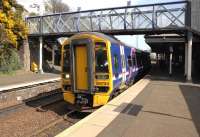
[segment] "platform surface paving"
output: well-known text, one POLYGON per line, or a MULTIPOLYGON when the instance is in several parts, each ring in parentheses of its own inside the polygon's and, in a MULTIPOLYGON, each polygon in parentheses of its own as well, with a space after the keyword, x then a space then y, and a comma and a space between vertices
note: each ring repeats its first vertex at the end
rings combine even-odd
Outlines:
POLYGON ((95 136, 100 137, 200 137, 200 86, 196 85, 175 82, 163 81, 151 81, 139 92, 140 89, 136 90, 134 89, 146 84, 140 83, 133 87, 131 87, 127 93, 122 93, 123 95, 118 98, 113 100, 100 110, 90 116, 81 122, 60 134, 57 136, 78 137, 84 136, 91 137, 95 136), (133 93, 132 92, 138 92, 137 96, 134 99, 130 100, 133 93))
POLYGON ((38 83, 42 83, 44 81, 48 82, 49 81, 58 80, 60 79, 60 75, 51 73, 46 73, 42 74, 29 72, 25 72, 17 75, 11 76, 13 75, 9 76, 1 76, 0 79, 0 91, 2 90, 12 88, 10 89, 17 87, 17 88, 21 86, 20 85, 23 87, 24 85, 38 83))

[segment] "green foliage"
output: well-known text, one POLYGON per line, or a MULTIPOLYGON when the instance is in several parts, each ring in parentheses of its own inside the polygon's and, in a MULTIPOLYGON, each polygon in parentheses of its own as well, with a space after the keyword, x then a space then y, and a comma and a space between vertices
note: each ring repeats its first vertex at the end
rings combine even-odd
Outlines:
POLYGON ((38 16, 39 14, 34 12, 30 12, 29 15, 30 16, 38 16))
POLYGON ((13 46, 16 47, 18 46, 18 41, 19 41, 26 38, 27 36, 28 31, 24 21, 23 22, 22 14, 24 10, 22 6, 18 4, 17 3, 15 0, 1 0, 0 7, 0 36, 4 35, 2 36, 4 37, 0 37, 0 43, 1 45, 8 44, 13 46))
POLYGON ((21 68, 19 55, 18 54, 16 49, 14 48, 8 48, 7 46, 4 46, 0 47, 0 72, 6 73, 10 73, 21 68))
POLYGON ((23 19, 22 15, 24 11, 24 9, 21 5, 17 4, 16 0, 0 0, 0 73, 10 73, 18 69, 20 69, 20 59, 16 49, 22 40, 27 38, 28 30, 23 19))

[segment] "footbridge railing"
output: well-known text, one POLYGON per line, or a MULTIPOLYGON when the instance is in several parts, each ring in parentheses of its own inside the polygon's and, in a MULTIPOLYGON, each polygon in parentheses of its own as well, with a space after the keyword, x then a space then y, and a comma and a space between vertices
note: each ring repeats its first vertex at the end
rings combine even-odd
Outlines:
POLYGON ((146 32, 157 30, 157 31, 170 30, 177 30, 182 29, 189 25, 190 25, 190 13, 188 9, 188 1, 181 1, 179 2, 162 3, 145 5, 131 6, 119 7, 102 9, 82 11, 62 13, 48 15, 29 17, 26 19, 29 29, 29 34, 32 35, 61 35, 59 34, 70 35, 78 32, 87 31, 95 31, 109 33, 120 34, 128 32, 136 33, 140 33, 144 34, 146 32))

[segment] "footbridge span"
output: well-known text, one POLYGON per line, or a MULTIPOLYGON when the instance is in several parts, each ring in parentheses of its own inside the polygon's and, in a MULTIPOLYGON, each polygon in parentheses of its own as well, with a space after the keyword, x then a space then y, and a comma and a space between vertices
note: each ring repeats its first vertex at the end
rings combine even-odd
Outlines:
POLYGON ((143 5, 134 6, 130 6, 110 8, 93 10, 82 11, 62 13, 53 14, 40 16, 28 17, 27 20, 30 32, 29 36, 48 36, 52 35, 57 36, 69 36, 73 34, 78 32, 89 31, 96 31, 105 33, 118 35, 121 34, 147 34, 169 32, 181 32, 185 30, 187 26, 190 26, 190 18, 188 10, 189 9, 189 5, 187 1, 183 1, 179 2, 164 3, 143 5))
MULTIPOLYGON (((184 68, 186 77, 187 75, 187 80, 191 80, 192 68, 192 48, 193 40, 200 36, 200 30, 194 30, 192 26, 194 22, 191 18, 197 14, 192 14, 194 10, 191 9, 191 5, 198 5, 196 4, 190 4, 194 1, 180 1, 176 2, 162 3, 143 5, 139 5, 133 6, 129 4, 127 6, 121 7, 108 8, 91 10, 71 12, 60 13, 38 16, 27 17, 26 21, 29 28, 29 41, 34 42, 36 40, 39 46, 38 60, 39 68, 42 72, 43 68, 42 67, 44 58, 43 57, 43 49, 51 42, 55 46, 49 46, 55 48, 56 39, 60 37, 66 36, 70 36, 78 32, 83 32, 87 31, 94 32, 100 32, 105 33, 111 35, 135 35, 142 34, 147 36, 156 35, 162 35, 164 39, 166 34, 174 34, 180 36, 184 40, 179 49, 174 42, 168 41, 171 44, 167 44, 164 49, 163 46, 164 45, 156 46, 151 45, 153 52, 155 48, 158 53, 162 52, 164 57, 168 58, 169 54, 169 73, 172 74, 173 58, 172 54, 174 51, 174 55, 180 51, 181 55, 183 50, 184 51, 182 56, 184 60, 185 68, 184 68), (177 48, 179 51, 176 51, 177 48)), ((196 28, 200 28, 200 18, 198 27, 193 27, 196 28)), ((52 56, 54 56, 54 50, 52 50, 52 56)))

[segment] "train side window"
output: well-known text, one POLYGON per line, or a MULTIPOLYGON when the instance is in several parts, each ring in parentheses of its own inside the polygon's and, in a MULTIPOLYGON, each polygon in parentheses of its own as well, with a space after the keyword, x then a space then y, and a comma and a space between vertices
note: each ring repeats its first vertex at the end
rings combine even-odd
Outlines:
POLYGON ((130 68, 131 66, 132 68, 133 64, 131 56, 128 56, 128 64, 130 68))
POLYGON ((125 60, 125 56, 123 55, 121 55, 121 62, 122 68, 125 68, 126 67, 125 60))
POLYGON ((114 55, 114 67, 117 72, 119 65, 119 63, 118 56, 115 54, 114 55))

